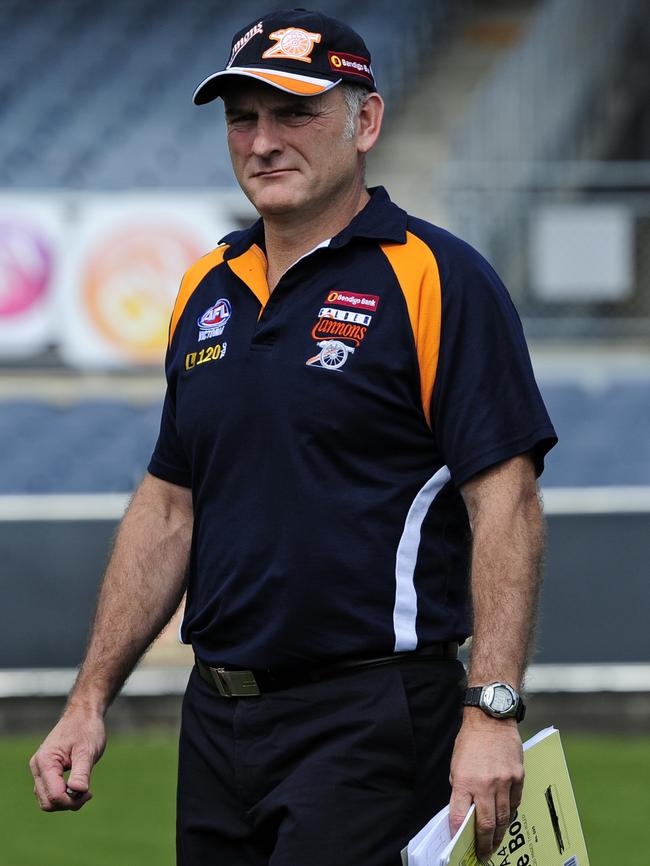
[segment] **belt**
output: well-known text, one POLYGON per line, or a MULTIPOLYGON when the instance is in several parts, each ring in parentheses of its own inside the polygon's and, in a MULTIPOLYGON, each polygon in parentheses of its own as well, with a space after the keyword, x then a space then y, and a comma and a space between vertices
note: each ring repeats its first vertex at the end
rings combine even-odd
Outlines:
POLYGON ((210 685, 223 697, 247 697, 329 679, 348 672, 426 657, 445 660, 457 659, 458 643, 451 641, 431 644, 414 651, 394 653, 388 656, 361 658, 341 661, 322 668, 310 669, 301 668, 282 670, 233 670, 222 667, 211 667, 195 657, 196 668, 201 678, 210 685))

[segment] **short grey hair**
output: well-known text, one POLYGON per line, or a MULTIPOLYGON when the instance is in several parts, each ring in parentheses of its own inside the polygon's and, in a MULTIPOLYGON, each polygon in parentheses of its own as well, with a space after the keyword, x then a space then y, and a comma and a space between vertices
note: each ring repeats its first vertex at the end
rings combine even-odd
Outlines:
POLYGON ((360 85, 344 83, 340 85, 344 98, 346 106, 346 117, 344 131, 343 135, 345 140, 349 140, 353 139, 356 133, 357 121, 360 111, 367 98, 369 93, 368 89, 360 85))

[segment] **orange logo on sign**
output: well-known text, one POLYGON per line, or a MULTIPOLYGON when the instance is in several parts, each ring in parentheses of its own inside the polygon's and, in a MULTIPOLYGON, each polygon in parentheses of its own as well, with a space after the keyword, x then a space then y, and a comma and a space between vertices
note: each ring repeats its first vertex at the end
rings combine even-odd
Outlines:
POLYGON ((169 319, 180 276, 203 252, 187 233, 175 225, 138 225, 116 232, 105 238, 86 264, 82 278, 83 296, 89 317, 97 331, 114 347, 138 362, 158 362, 163 355, 166 344, 169 319))
POLYGON ((291 27, 275 31, 269 35, 269 39, 275 40, 276 44, 269 48, 262 54, 262 58, 284 57, 290 59, 311 63, 310 55, 313 50, 315 44, 321 42, 321 34, 291 27))

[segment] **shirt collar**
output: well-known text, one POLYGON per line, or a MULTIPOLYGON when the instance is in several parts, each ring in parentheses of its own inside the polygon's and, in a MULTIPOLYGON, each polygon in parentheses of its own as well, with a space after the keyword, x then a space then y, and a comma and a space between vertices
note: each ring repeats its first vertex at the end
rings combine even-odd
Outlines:
POLYGON ((340 233, 331 240, 330 247, 342 247, 354 238, 364 238, 406 244, 407 215, 405 211, 392 202, 384 187, 379 186, 367 190, 370 194, 370 199, 365 206, 340 233))
MULTIPOLYGON (((344 246, 356 237, 404 244, 406 240, 407 216, 405 211, 392 202, 383 186, 369 189, 370 199, 363 209, 358 213, 344 229, 331 239, 328 247, 332 248, 344 246)), ((260 217, 249 229, 231 232, 219 241, 230 246, 223 258, 231 259, 241 255, 255 243, 264 250, 264 230, 263 221, 260 217)))

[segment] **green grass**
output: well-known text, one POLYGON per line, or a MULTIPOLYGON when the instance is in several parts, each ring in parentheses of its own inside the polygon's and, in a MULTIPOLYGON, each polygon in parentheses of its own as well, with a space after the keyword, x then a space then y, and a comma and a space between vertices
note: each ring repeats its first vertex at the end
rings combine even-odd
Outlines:
MULTIPOLYGON (((176 738, 160 735, 124 737, 112 736, 105 756, 95 770, 93 781, 94 799, 78 813, 43 813, 37 808, 27 762, 39 741, 35 738, 0 738, 0 863, 4 866, 174 866, 174 801, 176 738)), ((562 735, 590 856, 591 866, 615 866, 650 862, 643 830, 650 813, 650 737, 631 737, 562 735)))
POLYGON ((93 799, 77 813, 43 813, 37 806, 28 762, 40 739, 10 738, 0 739, 0 826, 3 830, 0 840, 0 863, 4 866, 171 866, 175 864, 174 841, 175 786, 177 745, 175 738, 156 734, 149 736, 112 736, 104 756, 94 770, 92 782, 93 799))
POLYGON ((590 858, 590 866, 630 866, 650 863, 650 853, 644 831, 650 816, 650 737, 574 735, 563 735, 562 738, 590 858))

